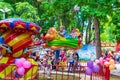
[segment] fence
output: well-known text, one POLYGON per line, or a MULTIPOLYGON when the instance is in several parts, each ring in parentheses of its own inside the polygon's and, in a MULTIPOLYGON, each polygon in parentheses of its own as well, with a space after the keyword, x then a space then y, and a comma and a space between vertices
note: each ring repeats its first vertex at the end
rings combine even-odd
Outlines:
MULTIPOLYGON (((66 65, 66 66, 53 65, 52 67, 56 67, 53 71, 50 67, 49 65, 49 67, 47 66, 43 67, 45 66, 40 66, 39 64, 38 72, 35 74, 31 73, 33 72, 29 73, 32 75, 29 79, 30 80, 105 80, 105 77, 103 71, 101 71, 97 73, 92 73, 92 75, 88 76, 88 74, 87 76, 85 72, 86 66, 86 65, 70 66, 66 65)), ((3 72, 4 78, 4 80, 29 80, 25 77, 27 76, 23 76, 21 77, 15 78, 14 69, 15 69, 14 67, 15 65, 8 65, 10 66, 12 66, 10 70, 9 68, 10 72, 9 70, 10 74, 8 75, 6 75, 6 68, 3 72)), ((3 66, 9 66, 7 65, 9 64, 0 64, 3 66)), ((34 68, 32 68, 32 71, 34 71, 34 68)), ((1 65, 0 67, 1 69, 1 65)), ((1 78, 1 74, 0 76, 1 78)))
POLYGON ((104 75, 103 70, 102 70, 97 73, 91 73, 93 74, 89 76, 85 74, 87 73, 85 71, 87 67, 86 65, 71 66, 69 66, 67 65, 66 67, 64 66, 53 65, 57 68, 55 70, 51 70, 51 69, 45 67, 43 68, 40 67, 39 70, 39 76, 40 74, 39 80, 105 80, 105 76, 104 75))

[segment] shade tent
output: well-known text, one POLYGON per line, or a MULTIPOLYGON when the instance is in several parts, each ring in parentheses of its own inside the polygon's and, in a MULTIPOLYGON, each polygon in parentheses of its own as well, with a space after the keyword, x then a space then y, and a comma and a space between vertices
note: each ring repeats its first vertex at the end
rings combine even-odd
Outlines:
POLYGON ((92 45, 84 45, 81 49, 77 50, 76 51, 77 55, 78 53, 79 59, 80 60, 91 60, 89 59, 95 60, 96 58, 96 47, 92 45))

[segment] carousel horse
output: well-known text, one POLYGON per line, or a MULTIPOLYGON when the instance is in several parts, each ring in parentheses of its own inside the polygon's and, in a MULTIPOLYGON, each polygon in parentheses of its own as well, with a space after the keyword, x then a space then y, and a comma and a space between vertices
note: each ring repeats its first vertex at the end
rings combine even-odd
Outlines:
POLYGON ((56 29, 52 27, 53 28, 50 28, 44 36, 43 34, 41 35, 42 39, 46 42, 45 43, 41 45, 45 48, 52 48, 50 49, 56 50, 63 47, 73 49, 78 49, 82 47, 81 40, 79 44, 79 39, 77 38, 65 38, 61 36, 57 33, 56 29))

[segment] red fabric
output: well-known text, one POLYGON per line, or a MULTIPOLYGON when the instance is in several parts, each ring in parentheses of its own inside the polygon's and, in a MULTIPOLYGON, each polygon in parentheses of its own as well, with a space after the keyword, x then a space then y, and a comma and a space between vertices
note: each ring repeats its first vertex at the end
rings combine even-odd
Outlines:
POLYGON ((106 71, 105 72, 105 80, 110 80, 110 72, 109 67, 105 67, 106 71))

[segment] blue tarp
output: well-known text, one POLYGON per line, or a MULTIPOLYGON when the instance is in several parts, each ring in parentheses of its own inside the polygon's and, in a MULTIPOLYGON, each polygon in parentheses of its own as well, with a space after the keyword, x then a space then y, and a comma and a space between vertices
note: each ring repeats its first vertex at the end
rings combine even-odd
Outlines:
POLYGON ((95 60, 96 58, 96 47, 92 45, 84 45, 82 48, 76 51, 79 56, 79 60, 91 60, 89 59, 95 60))

